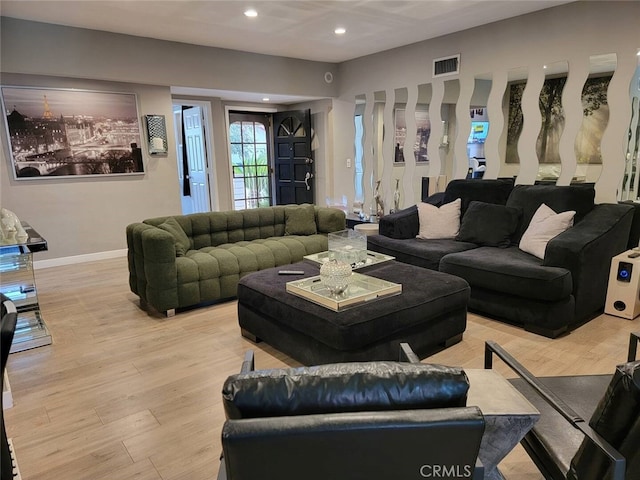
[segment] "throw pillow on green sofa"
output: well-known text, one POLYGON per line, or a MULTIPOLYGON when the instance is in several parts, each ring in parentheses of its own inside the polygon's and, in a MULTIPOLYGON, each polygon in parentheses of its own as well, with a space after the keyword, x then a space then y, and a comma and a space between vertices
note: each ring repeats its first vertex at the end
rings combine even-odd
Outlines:
POLYGON ((162 229, 173 235, 175 242, 176 256, 184 256, 190 248, 190 242, 189 238, 175 218, 171 217, 164 221, 162 224, 158 225, 158 228, 162 229))
POLYGON ((305 204, 306 205, 288 206, 285 207, 285 235, 312 235, 317 233, 317 229, 315 219, 315 209, 313 205, 305 204))

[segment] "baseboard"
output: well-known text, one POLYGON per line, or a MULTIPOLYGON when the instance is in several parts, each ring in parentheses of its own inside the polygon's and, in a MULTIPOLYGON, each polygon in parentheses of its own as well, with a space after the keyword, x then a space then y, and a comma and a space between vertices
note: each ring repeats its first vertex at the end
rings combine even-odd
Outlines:
POLYGON ((127 253, 127 249, 118 250, 108 251, 67 257, 63 257, 52 259, 33 261, 34 269, 41 269, 76 264, 121 257, 126 257, 127 253))

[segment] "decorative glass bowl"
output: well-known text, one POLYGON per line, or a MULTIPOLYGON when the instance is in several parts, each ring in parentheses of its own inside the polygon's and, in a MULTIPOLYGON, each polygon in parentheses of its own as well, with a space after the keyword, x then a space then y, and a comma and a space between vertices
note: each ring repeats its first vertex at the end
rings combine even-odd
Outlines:
POLYGON ((327 288, 332 295, 340 295, 346 291, 351 281, 352 273, 352 269, 351 265, 345 262, 333 259, 322 264, 320 271, 320 276, 322 284, 327 288))

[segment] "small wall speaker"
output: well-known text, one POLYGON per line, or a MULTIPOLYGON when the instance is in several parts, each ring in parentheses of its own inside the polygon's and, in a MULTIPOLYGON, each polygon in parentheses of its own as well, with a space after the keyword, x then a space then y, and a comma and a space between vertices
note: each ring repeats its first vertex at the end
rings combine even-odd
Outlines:
POLYGON ((640 251, 630 250, 612 258, 605 307, 605 313, 607 314, 629 319, 633 319, 640 314, 640 251))

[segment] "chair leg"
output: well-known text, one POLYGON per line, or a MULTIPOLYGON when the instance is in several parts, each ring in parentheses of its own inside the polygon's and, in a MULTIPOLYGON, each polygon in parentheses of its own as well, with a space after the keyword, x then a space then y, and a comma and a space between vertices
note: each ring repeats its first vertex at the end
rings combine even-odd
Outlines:
POLYGON ((226 468, 224 459, 221 455, 219 470, 217 478, 217 480, 227 480, 226 468))
POLYGON ((402 362, 416 363, 420 363, 420 359, 411 348, 408 343, 400 343, 400 348, 399 361, 402 362))
POLYGON ((631 362, 636 360, 637 356, 637 348, 640 341, 640 332, 631 332, 630 337, 629 346, 628 357, 627 361, 631 362))

